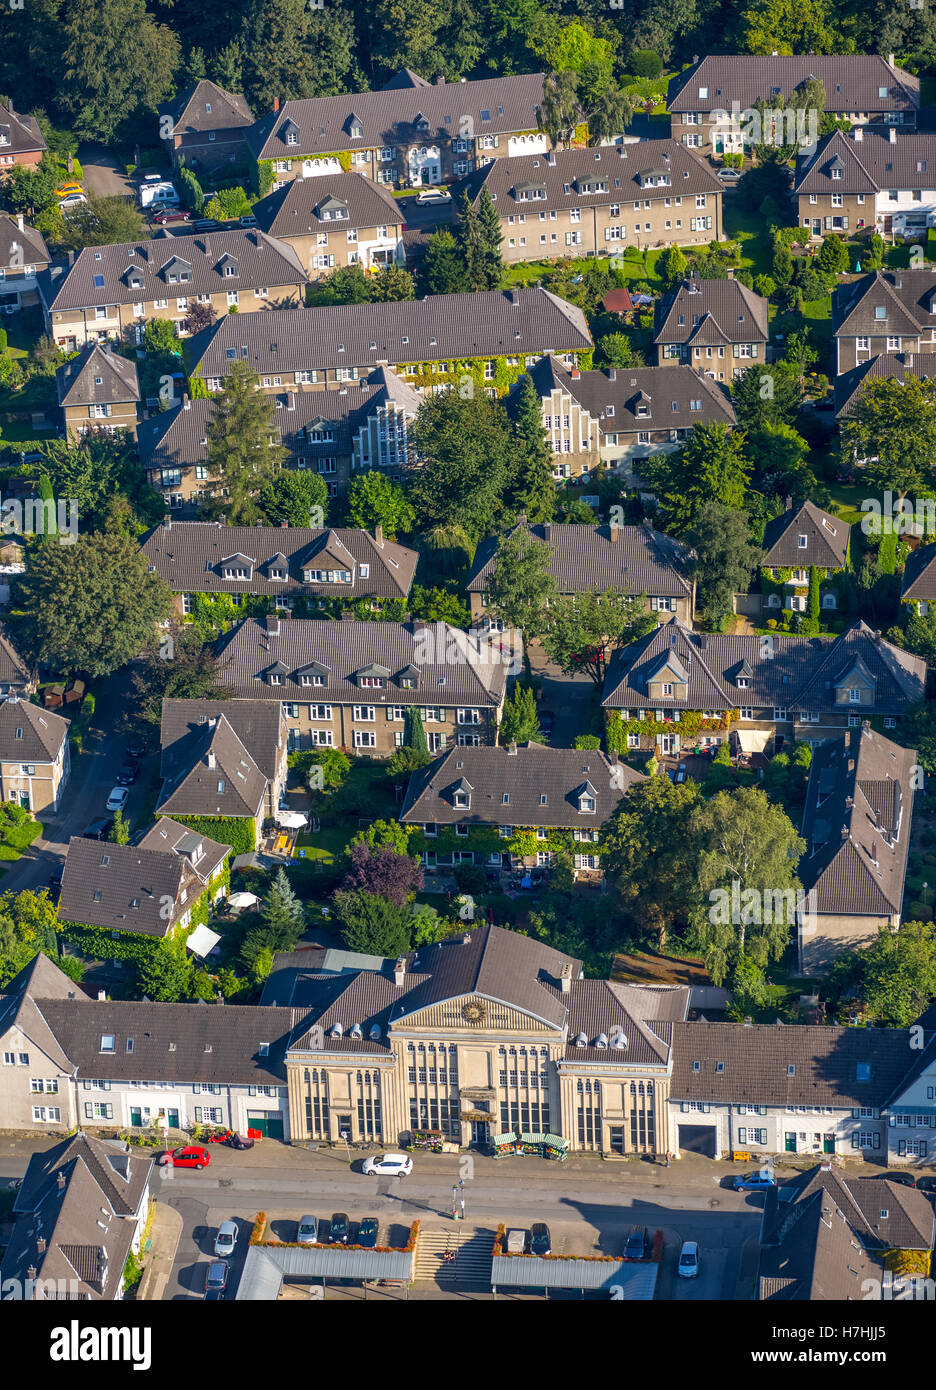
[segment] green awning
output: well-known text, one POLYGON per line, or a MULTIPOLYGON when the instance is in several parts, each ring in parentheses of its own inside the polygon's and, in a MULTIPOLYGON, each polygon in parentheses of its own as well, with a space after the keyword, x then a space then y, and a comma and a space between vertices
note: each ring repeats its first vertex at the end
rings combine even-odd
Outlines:
POLYGON ((540 1133, 524 1133, 520 1135, 520 1142, 524 1144, 535 1145, 541 1145, 547 1142, 547 1135, 540 1133))
POLYGON ((495 1146, 513 1144, 517 1142, 517 1135, 514 1133, 504 1133, 494 1136, 492 1141, 495 1146))
POLYGON ((542 1141, 553 1147, 568 1149, 570 1140, 553 1134, 542 1135, 542 1141))

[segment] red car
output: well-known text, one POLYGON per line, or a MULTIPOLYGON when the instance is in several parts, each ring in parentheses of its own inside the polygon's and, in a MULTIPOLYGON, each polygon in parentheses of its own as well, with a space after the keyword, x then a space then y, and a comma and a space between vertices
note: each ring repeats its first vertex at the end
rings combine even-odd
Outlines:
POLYGON ((178 222, 185 222, 189 221, 189 214, 184 211, 165 210, 156 214, 154 218, 154 222, 160 225, 178 222))
POLYGON ((159 1166, 175 1166, 202 1169, 210 1163, 210 1155, 204 1147, 198 1146, 183 1146, 174 1151, 163 1153, 158 1160, 159 1166))

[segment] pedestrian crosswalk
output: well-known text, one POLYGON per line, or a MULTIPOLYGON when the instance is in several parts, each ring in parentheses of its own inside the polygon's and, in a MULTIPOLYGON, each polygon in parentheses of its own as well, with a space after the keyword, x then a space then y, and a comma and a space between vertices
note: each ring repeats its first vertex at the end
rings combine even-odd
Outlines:
POLYGON ((491 1286, 492 1254, 495 1232, 486 1228, 459 1229, 449 1225, 448 1229, 421 1229, 417 1245, 414 1276, 416 1281, 434 1282, 438 1287, 453 1291, 489 1291, 491 1286))

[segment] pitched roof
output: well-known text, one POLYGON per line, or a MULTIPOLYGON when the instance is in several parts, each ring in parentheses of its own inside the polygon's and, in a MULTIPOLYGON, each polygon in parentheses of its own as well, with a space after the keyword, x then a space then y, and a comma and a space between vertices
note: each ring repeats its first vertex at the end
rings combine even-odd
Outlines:
POLYGON ((797 1175, 785 1185, 784 1196, 794 1203, 806 1201, 819 1189, 825 1190, 832 1198, 865 1248, 873 1250, 904 1249, 931 1250, 936 1234, 936 1219, 931 1201, 926 1194, 885 1178, 852 1175, 818 1164, 813 1168, 797 1175))
POLYGON ((694 277, 683 281, 672 291, 655 304, 654 344, 675 343, 703 346, 747 342, 766 342, 768 337, 768 305, 765 299, 735 279, 712 280, 694 277))
POLYGON ((646 779, 622 763, 612 764, 604 753, 547 747, 535 742, 515 747, 454 747, 410 778, 399 819, 405 824, 428 822, 470 825, 506 825, 518 827, 553 827, 594 829, 606 822, 630 786, 646 779), (588 814, 579 810, 579 797, 587 783, 596 808, 588 814), (454 805, 454 790, 467 786, 468 807, 454 805))
MULTIPOLYGON (((659 596, 692 597, 692 583, 688 573, 690 554, 689 547, 649 526, 592 526, 582 523, 548 523, 531 525, 524 522, 507 533, 511 536, 521 527, 535 539, 553 550, 548 569, 562 593, 601 592, 611 587, 625 593, 659 596)), ((477 550, 470 575, 465 587, 467 592, 484 592, 495 565, 499 537, 483 540, 477 550)))
POLYGON ((260 287, 304 285, 309 280, 293 247, 272 238, 258 228, 214 231, 182 237, 164 236, 150 240, 82 248, 71 267, 53 266, 40 280, 41 293, 50 313, 102 304, 131 304, 178 295, 217 294, 260 287), (237 273, 229 277, 223 271, 233 260, 237 273))
POLYGON ((122 402, 138 402, 141 398, 136 363, 96 344, 88 344, 55 372, 59 407, 122 402))
POLYGON ((184 766, 190 763, 205 730, 222 715, 265 777, 271 781, 275 780, 281 763, 283 746, 288 742, 288 734, 282 710, 266 701, 253 700, 195 699, 167 699, 162 700, 160 735, 162 754, 161 772, 164 777, 171 776, 176 765, 184 766))
POLYGON ((162 815, 246 817, 253 819, 263 810, 268 781, 228 721, 224 712, 220 712, 211 723, 200 727, 194 737, 188 741, 183 759, 178 745, 168 754, 164 752, 161 767, 163 782, 156 810, 162 815))
POLYGON ((261 595, 317 594, 353 598, 368 596, 405 598, 409 592, 419 557, 419 553, 362 530, 339 527, 229 527, 215 523, 170 521, 154 528, 142 543, 143 554, 177 593, 244 593, 244 582, 223 578, 222 561, 239 553, 253 561, 249 591, 261 595), (355 575, 353 584, 306 582, 301 577, 306 565, 314 569, 334 568, 326 559, 330 546, 340 546, 344 560, 355 575), (285 582, 269 577, 274 560, 290 574, 285 582), (369 577, 361 578, 359 566, 369 565, 369 577))
POLYGON ((6 628, 0 623, 0 686, 30 684, 35 673, 17 651, 6 628))
POLYGON ((246 619, 216 643, 219 684, 241 697, 287 701, 301 689, 322 702, 446 706, 498 707, 502 697, 508 668, 499 655, 475 645, 467 634, 444 623, 429 624, 293 619, 274 620, 275 632, 260 620, 246 619), (376 663, 390 672, 383 689, 360 689, 355 680, 356 673, 376 663), (300 672, 313 666, 326 683, 310 687, 300 686, 300 672), (402 685, 403 673, 412 666, 418 673, 415 689, 402 685), (274 670, 283 675, 283 684, 270 684, 264 675, 274 670))
POLYGON ((18 113, 13 110, 12 103, 5 105, 0 101, 0 138, 3 144, 13 155, 37 152, 45 152, 48 148, 37 121, 34 117, 18 113))
POLYGON ((14 1025, 57 1066, 68 1073, 72 1073, 73 1065, 51 1028, 44 1014, 45 1003, 36 1002, 59 999, 67 1001, 71 1004, 88 1002, 88 997, 80 987, 72 981, 43 953, 38 953, 9 983, 0 997, 0 1031, 4 1032, 14 1025))
POLYGON ((173 122, 173 135, 182 135, 233 128, 253 126, 254 117, 246 100, 242 95, 227 91, 208 79, 202 79, 158 108, 160 115, 170 115, 173 122))
POLYGON ((70 721, 27 701, 12 697, 0 702, 0 758, 26 762, 48 763, 55 760, 67 736, 70 721))
POLYGON ((793 1203, 778 1203, 776 1192, 767 1192, 764 1221, 775 1211, 780 1213, 771 1243, 761 1245, 758 1273, 758 1298, 762 1301, 866 1300, 867 1281, 880 1290, 884 1265, 880 1257, 862 1248, 847 1217, 836 1204, 832 1191, 820 1184, 807 1197, 793 1203))
POLYGON ((806 501, 798 508, 790 508, 781 515, 766 524, 762 545, 763 556, 762 565, 766 567, 808 567, 813 565, 835 569, 844 567, 851 527, 842 520, 806 501), (806 546, 800 544, 800 537, 806 537, 806 546))
POLYGON ((549 986, 559 1000, 568 1003, 569 1013, 565 1059, 571 1063, 626 1063, 636 1066, 665 1066, 669 1061, 673 1022, 686 1018, 690 990, 684 986, 657 987, 637 985, 621 985, 608 980, 573 978, 566 996, 556 985, 549 986))
POLYGON ((476 135, 536 131, 543 88, 543 74, 523 74, 453 83, 424 84, 409 73, 399 86, 400 73, 384 90, 289 101, 256 123, 249 141, 257 159, 275 159, 290 155, 309 155, 353 149, 365 149, 417 142, 427 144, 459 137, 469 120, 476 135), (299 143, 288 145, 284 129, 287 125, 297 133, 299 143), (355 118, 363 133, 356 139, 351 132, 355 118))
MULTIPOLYGON (((575 375, 552 355, 546 355, 527 370, 542 401, 548 400, 554 388, 568 393, 598 422, 601 434, 632 433, 636 431, 689 429, 696 424, 722 423, 732 425, 736 424, 736 415, 726 388, 687 365, 672 365, 661 367, 607 369, 580 371, 575 375), (648 412, 638 415, 638 407, 648 412)), ((507 407, 511 409, 520 389, 518 385, 512 388, 507 407)))
POLYGON ((896 379, 902 383, 911 378, 926 380, 936 372, 936 358, 928 354, 896 353, 879 353, 836 377, 834 385, 835 411, 836 419, 849 418, 855 414, 858 402, 867 382, 876 379, 896 379))
POLYGON ((333 199, 345 205, 346 216, 340 219, 342 227, 352 228, 385 225, 401 225, 405 220, 401 203, 382 187, 356 171, 319 176, 311 179, 294 179, 283 184, 253 206, 253 212, 260 227, 274 237, 297 237, 314 235, 323 230, 335 230, 335 219, 321 219, 320 211, 327 200, 333 199))
POLYGON ((50 1149, 32 1155, 14 1204, 16 1213, 31 1212, 44 1202, 52 1189, 59 1186, 59 1173, 63 1173, 67 1182, 70 1170, 79 1159, 84 1163, 117 1216, 133 1216, 137 1211, 151 1171, 150 1157, 136 1156, 122 1143, 114 1143, 90 1136, 79 1130, 75 1134, 64 1138, 50 1149))
POLYGON ((225 376, 233 359, 244 359, 257 371, 284 373, 341 366, 371 369, 376 366, 538 353, 587 351, 592 345, 583 311, 539 287, 428 296, 419 300, 278 310, 275 314, 224 315, 216 324, 187 340, 189 359, 203 378, 225 376))
POLYGON ((930 189, 936 186, 936 136, 932 133, 894 133, 894 137, 856 127, 850 136, 838 130, 821 141, 814 153, 802 156, 798 161, 793 191, 794 195, 839 193, 846 194, 875 194, 883 189, 930 189))
POLYGON ((866 725, 846 731, 844 739, 824 741, 814 750, 801 829, 808 846, 799 866, 799 876, 805 888, 816 891, 809 908, 816 913, 885 916, 901 911, 913 805, 912 771, 916 764, 916 751, 898 746, 866 725))
POLYGON ((41 269, 51 263, 51 255, 40 232, 24 223, 22 230, 15 216, 8 213, 0 213, 0 268, 22 270, 26 263, 34 264, 41 269))
POLYGON ((666 108, 671 112, 731 111, 735 101, 742 111, 774 95, 788 95, 812 76, 825 85, 827 111, 845 113, 914 110, 921 104, 919 78, 889 63, 879 55, 778 55, 712 54, 670 79, 666 108), (887 87, 885 95, 880 95, 880 88, 887 87))
POLYGON ((888 272, 875 271, 850 283, 837 286, 833 292, 834 337, 873 336, 892 336, 915 337, 930 325, 930 314, 936 292, 936 269, 902 269, 888 272))
POLYGON ((901 590, 901 600, 936 600, 936 542, 913 550, 906 560, 901 590))

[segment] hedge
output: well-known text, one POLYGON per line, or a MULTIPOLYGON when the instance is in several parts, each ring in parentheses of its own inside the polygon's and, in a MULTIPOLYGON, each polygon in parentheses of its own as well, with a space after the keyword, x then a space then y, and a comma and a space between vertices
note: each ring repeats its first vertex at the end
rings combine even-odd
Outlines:
POLYGON ((138 933, 106 929, 90 924, 65 922, 62 938, 88 958, 100 960, 118 960, 139 966, 145 961, 150 953, 163 938, 138 933))
POLYGON ((230 845, 234 855, 252 852, 256 847, 256 838, 254 821, 246 817, 206 817, 173 815, 172 819, 189 827, 196 832, 219 843, 230 845))

